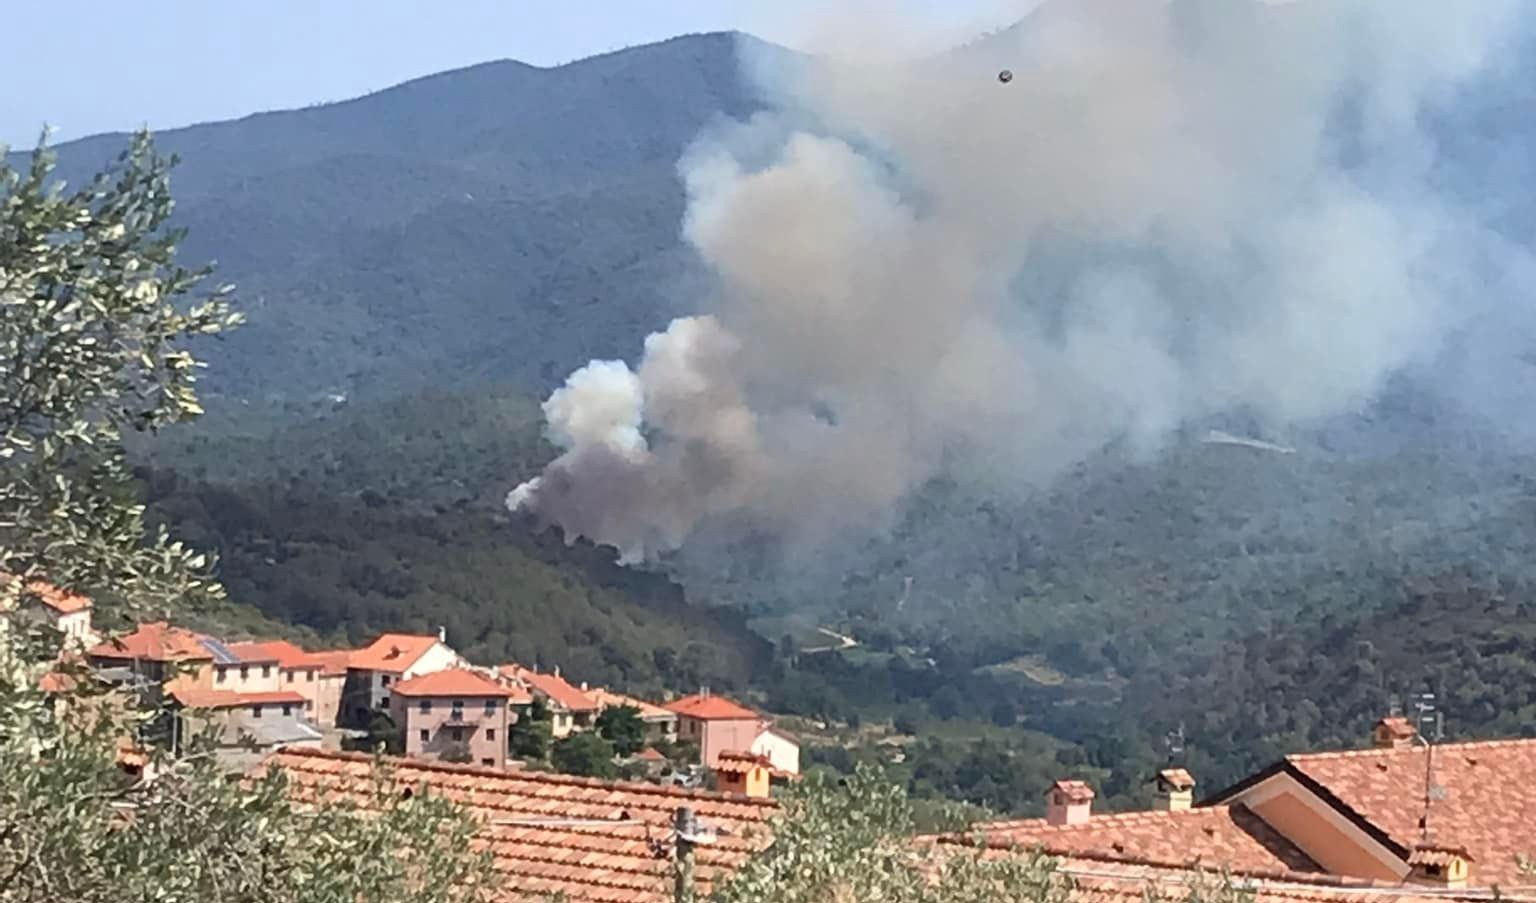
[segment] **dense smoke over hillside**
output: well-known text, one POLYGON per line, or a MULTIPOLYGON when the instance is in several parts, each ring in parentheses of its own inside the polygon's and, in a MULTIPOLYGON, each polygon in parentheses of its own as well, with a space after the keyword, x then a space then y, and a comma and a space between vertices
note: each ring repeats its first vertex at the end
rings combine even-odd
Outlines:
POLYGON ((710 309, 648 337, 638 368, 598 361, 578 371, 545 404, 550 436, 566 453, 507 499, 566 530, 618 548, 631 561, 680 545, 709 518, 732 514, 773 532, 871 522, 940 469, 983 475, 1003 487, 1034 485, 1111 441, 1150 451, 1189 419, 1240 409, 1276 426, 1306 422, 1365 404, 1392 372, 1437 353, 1444 337, 1491 298, 1519 295, 1530 262, 1488 227, 1482 207, 1449 192, 1426 114, 1499 62, 1520 5, 1509 0, 1474 0, 1451 8, 1373 0, 1301 0, 1284 4, 1223 0, 1074 0, 1046 5, 1014 29, 955 52, 908 63, 744 57, 776 111, 706 133, 680 164, 690 201, 683 233, 718 279, 710 309))

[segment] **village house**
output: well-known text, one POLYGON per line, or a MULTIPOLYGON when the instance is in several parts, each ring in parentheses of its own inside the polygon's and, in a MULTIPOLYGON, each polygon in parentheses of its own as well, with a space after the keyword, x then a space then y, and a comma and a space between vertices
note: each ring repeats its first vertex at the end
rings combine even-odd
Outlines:
POLYGON ((771 723, 756 712, 704 688, 697 694, 686 696, 665 704, 664 708, 674 713, 678 719, 678 739, 682 742, 696 744, 700 752, 700 763, 707 768, 715 769, 722 752, 745 753, 769 758, 774 770, 785 776, 799 775, 799 746, 797 741, 784 731, 774 728, 771 723))
POLYGON ((502 678, 524 688, 545 705, 551 715, 552 738, 561 740, 574 732, 591 730, 601 707, 583 683, 579 689, 562 678, 558 666, 551 672, 540 672, 514 664, 506 664, 497 669, 502 678))
POLYGON ((324 736, 306 716, 306 698, 294 691, 241 691, 182 689, 170 694, 177 709, 176 732, 172 741, 172 749, 183 749, 195 739, 205 738, 213 742, 215 755, 226 769, 233 772, 246 770, 267 754, 279 748, 321 748, 324 736))
POLYGON ((93 629, 91 600, 83 595, 68 592, 43 581, 32 581, 22 596, 17 611, 24 618, 47 627, 63 635, 66 649, 86 649, 100 642, 100 638, 93 629))
POLYGON ((150 688, 162 688, 166 693, 181 690, 211 690, 215 664, 238 665, 238 660, 218 641, 164 622, 155 622, 140 625, 128 635, 108 639, 89 648, 86 653, 91 664, 101 673, 131 676, 150 688))
POLYGON ((462 659, 447 644, 442 630, 437 636, 398 634, 384 634, 368 646, 350 654, 348 661, 348 675, 342 701, 342 721, 354 726, 365 726, 374 711, 388 711, 390 704, 390 686, 416 676, 462 665, 462 659))
POLYGON ((608 709, 627 707, 634 708, 645 727, 644 740, 647 744, 664 743, 675 743, 678 737, 677 730, 678 718, 676 713, 647 701, 601 688, 597 688, 588 693, 598 705, 599 713, 608 709))
POLYGON ((314 721, 323 728, 340 727, 344 694, 353 650, 330 650, 311 654, 320 667, 315 694, 314 721))
MULTIPOLYGON (((305 715, 316 724, 327 727, 335 727, 335 713, 339 708, 343 682, 324 680, 328 660, 325 655, 308 652, 287 641, 273 641, 234 643, 227 647, 241 660, 241 668, 250 664, 252 678, 256 675, 255 666, 260 665, 260 689, 296 692, 305 699, 305 715), (269 681, 268 666, 273 670, 269 681)), ((232 666, 215 665, 214 687, 220 689, 220 672, 232 666)), ((235 690, 245 689, 234 685, 235 690)))
POLYGON ((415 758, 476 764, 499 769, 506 765, 509 727, 511 723, 510 702, 516 694, 496 681, 472 670, 451 668, 413 677, 391 685, 391 715, 402 736, 405 755, 415 758))
POLYGON ((770 794, 773 771, 772 763, 765 757, 749 753, 735 752, 722 752, 715 766, 716 786, 719 791, 756 798, 767 798, 770 794))

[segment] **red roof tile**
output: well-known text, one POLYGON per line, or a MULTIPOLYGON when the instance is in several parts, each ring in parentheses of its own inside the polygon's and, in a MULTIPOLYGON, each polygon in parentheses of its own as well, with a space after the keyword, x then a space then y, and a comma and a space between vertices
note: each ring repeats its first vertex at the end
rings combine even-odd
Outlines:
POLYGON ((1158 782, 1173 790, 1182 791, 1192 790, 1196 785, 1196 781, 1187 769, 1165 769, 1158 774, 1158 782))
MULTIPOLYGON (((1219 874, 1111 861, 1086 857, 1068 856, 1057 859, 1056 872, 1072 882, 1070 903, 1147 903, 1151 901, 1186 901, 1202 881, 1207 888, 1221 880, 1219 874)), ((1448 898, 1415 893, 1412 889, 1339 879, 1325 875, 1302 875, 1256 879, 1238 876, 1235 883, 1249 890, 1248 903, 1428 903, 1435 900, 1443 902, 1448 898)), ((1003 851, 993 851, 990 856, 1004 855, 1003 851)))
POLYGON ((637 709, 642 720, 651 721, 673 721, 676 717, 675 713, 647 701, 601 688, 596 688, 587 693, 602 709, 624 707, 631 707, 637 709))
POLYGON ((344 676, 347 672, 354 650, 329 650, 313 653, 312 656, 320 666, 322 674, 328 676, 344 676))
POLYGON ((87 596, 67 591, 44 581, 33 581, 27 584, 27 592, 42 604, 60 614, 70 614, 93 607, 91 601, 87 596))
POLYGON ((497 682, 476 672, 465 669, 454 668, 420 675, 396 684, 390 688, 392 693, 407 697, 480 697, 510 698, 516 694, 497 682))
POLYGON ((139 625, 131 634, 105 641, 87 651, 92 657, 120 660, 141 659, 151 661, 167 662, 212 660, 214 654, 202 644, 202 635, 162 622, 139 625))
POLYGON ((766 757, 744 752, 732 751, 723 751, 719 754, 714 770, 718 772, 730 774, 743 774, 751 772, 754 768, 764 768, 772 770, 771 761, 766 757))
MULTIPOLYGON (((1512 884, 1523 881, 1515 856, 1532 853, 1532 826, 1536 824, 1536 739, 1437 745, 1433 751, 1432 782, 1443 790, 1443 797, 1429 804, 1428 825, 1434 844, 1466 848, 1477 863, 1471 874, 1472 884, 1512 884)), ((1425 815, 1426 750, 1423 746, 1398 749, 1381 749, 1289 756, 1284 763, 1335 797, 1345 808, 1389 836, 1405 859, 1422 838, 1419 822, 1425 815)))
POLYGON ((979 829, 990 842, 1029 848, 1038 847, 1051 854, 1088 856, 1127 863, 1174 868, 1200 866, 1264 873, 1321 872, 1320 866, 1244 806, 1221 806, 1177 811, 1155 811, 1097 815, 1078 825, 1052 825, 1042 818, 984 824, 979 829))
POLYGON ((711 694, 692 694, 664 704, 664 708, 681 716, 701 720, 754 720, 760 718, 759 714, 724 697, 711 694))
MULTIPOLYGON (((389 779, 402 788, 421 788, 464 805, 485 821, 476 844, 492 853, 497 873, 507 877, 502 899, 550 898, 559 894, 572 901, 611 901, 615 903, 665 903, 672 895, 671 823, 676 807, 690 806, 704 825, 726 830, 714 844, 699 846, 694 856, 700 899, 770 839, 768 820, 778 811, 773 801, 628 782, 610 782, 527 771, 507 771, 391 758, 389 779)), ((261 766, 276 765, 288 774, 290 790, 299 801, 348 797, 366 807, 373 798, 373 757, 363 754, 292 749, 273 753, 261 766)))
POLYGON ((666 761, 666 757, 653 747, 647 747, 637 754, 637 758, 644 761, 657 762, 666 761))
POLYGON ((1075 803, 1091 802, 1095 797, 1095 793, 1091 786, 1086 782, 1078 780, 1057 780, 1046 793, 1061 793, 1068 802, 1075 803))
POLYGON ((436 636, 397 634, 384 634, 368 646, 352 653, 349 660, 349 668, 396 673, 403 673, 414 665, 439 641, 436 636))
POLYGON ((232 691, 184 689, 175 691, 171 694, 182 705, 191 708, 213 709, 232 708, 259 705, 303 704, 306 700, 303 695, 293 691, 240 692, 232 691))
POLYGON ((276 662, 281 669, 296 670, 322 669, 326 664, 326 658, 322 654, 309 652, 288 641, 282 640, 234 643, 226 646, 242 663, 255 663, 276 662))
POLYGON ((527 686, 535 693, 572 712, 593 712, 599 710, 599 702, 589 693, 576 688, 557 674, 537 672, 514 664, 501 665, 498 670, 501 674, 527 686))

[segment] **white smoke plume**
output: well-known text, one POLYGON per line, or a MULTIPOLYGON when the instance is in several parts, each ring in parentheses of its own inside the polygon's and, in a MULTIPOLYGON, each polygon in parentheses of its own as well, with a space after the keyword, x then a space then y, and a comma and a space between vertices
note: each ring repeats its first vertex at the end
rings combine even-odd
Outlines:
POLYGON ((690 202, 683 233, 717 278, 710 309, 648 338, 637 372, 618 362, 592 362, 545 403, 550 435, 565 454, 507 499, 576 535, 616 547, 631 562, 678 546, 725 515, 777 532, 875 523, 924 480, 949 467, 1015 486, 1036 484, 1112 441, 1152 450, 1183 422, 1238 409, 1277 425, 1302 423, 1365 404, 1393 371, 1433 354, 1445 330, 1477 305, 1491 275, 1525 272, 1525 254, 1496 239, 1471 205, 1441 189, 1425 115, 1494 62, 1519 10, 1514 0, 1469 0, 1451 7, 1388 0, 1062 0, 1044 5, 1017 27, 956 51, 908 62, 847 61, 836 53, 809 60, 743 47, 773 111, 710 131, 679 164, 690 202))

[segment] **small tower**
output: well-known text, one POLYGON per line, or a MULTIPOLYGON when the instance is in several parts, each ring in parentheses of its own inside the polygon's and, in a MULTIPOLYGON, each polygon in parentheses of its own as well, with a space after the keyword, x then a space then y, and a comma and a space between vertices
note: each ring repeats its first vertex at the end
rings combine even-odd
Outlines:
POLYGON ((1467 886, 1473 859, 1465 847, 1439 843, 1422 843, 1415 847, 1408 859, 1410 870, 1408 881, 1417 884, 1449 889, 1461 889, 1467 886))
POLYGON ((772 768, 766 757, 743 752, 726 751, 721 753, 714 768, 718 791, 739 794, 755 798, 767 798, 770 794, 772 768))
POLYGON ((1187 770, 1179 768, 1171 768, 1160 771, 1155 782, 1156 808, 1162 811, 1176 812, 1189 810, 1193 804, 1193 792, 1196 782, 1187 770))

